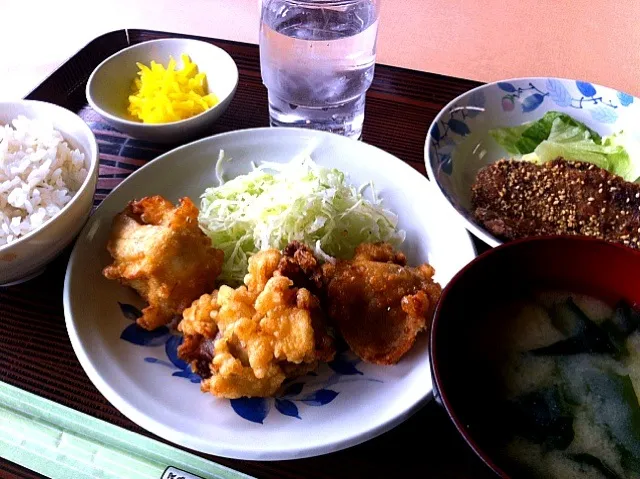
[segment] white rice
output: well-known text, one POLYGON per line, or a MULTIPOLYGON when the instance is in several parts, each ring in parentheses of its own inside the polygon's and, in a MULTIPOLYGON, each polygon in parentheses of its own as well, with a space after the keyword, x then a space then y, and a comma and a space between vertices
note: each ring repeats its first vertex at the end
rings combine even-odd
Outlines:
POLYGON ((60 212, 63 207, 72 199, 88 175, 83 155, 78 149, 71 150, 59 131, 55 130, 50 122, 33 120, 20 115, 11 125, 0 126, 0 246, 8 244, 37 229, 60 212))

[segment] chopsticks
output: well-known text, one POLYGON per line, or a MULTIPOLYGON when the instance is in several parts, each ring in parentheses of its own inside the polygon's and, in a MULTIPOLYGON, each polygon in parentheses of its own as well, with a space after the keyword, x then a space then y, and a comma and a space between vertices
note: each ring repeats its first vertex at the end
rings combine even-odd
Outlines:
POLYGON ((252 477, 168 445, 108 423, 2 382, 0 382, 0 457, 54 479, 120 479, 125 478, 148 479, 252 479, 252 477))

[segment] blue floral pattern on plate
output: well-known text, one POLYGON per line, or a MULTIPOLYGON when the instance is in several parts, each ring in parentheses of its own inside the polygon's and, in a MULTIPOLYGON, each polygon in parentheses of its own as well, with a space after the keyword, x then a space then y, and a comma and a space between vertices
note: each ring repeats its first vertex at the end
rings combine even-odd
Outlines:
MULTIPOLYGON (((314 407, 324 406, 331 403, 340 393, 331 387, 341 383, 363 381, 382 383, 379 379, 366 377, 357 367, 361 360, 343 346, 337 353, 333 361, 327 364, 332 373, 327 377, 320 377, 316 372, 310 372, 305 376, 285 381, 283 392, 278 398, 244 398, 228 400, 232 408, 238 416, 252 422, 262 424, 272 409, 283 415, 302 420, 299 405, 314 407)), ((192 371, 189 365, 178 357, 178 348, 182 343, 183 337, 173 333, 166 327, 161 327, 153 331, 148 331, 136 324, 135 320, 143 314, 134 305, 118 302, 120 309, 125 318, 134 321, 121 332, 120 339, 141 347, 155 347, 164 345, 166 359, 149 356, 144 358, 145 362, 162 366, 174 370, 171 376, 184 378, 195 384, 199 384, 202 378, 192 371)))

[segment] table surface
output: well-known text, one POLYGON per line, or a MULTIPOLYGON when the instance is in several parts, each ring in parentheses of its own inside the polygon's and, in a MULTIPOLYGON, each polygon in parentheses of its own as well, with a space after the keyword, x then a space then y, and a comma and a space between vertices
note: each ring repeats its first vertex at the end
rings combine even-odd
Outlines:
MULTIPOLYGON (((62 303, 63 281, 70 248, 50 265, 44 274, 26 283, 0 290, 0 321, 4 327, 0 339, 0 380, 6 382, 114 424, 148 436, 154 437, 123 416, 96 389, 85 374, 72 349, 65 327, 62 303)), ((272 462, 252 462, 213 457, 209 459, 261 478, 310 478, 397 477, 401 475, 440 478, 489 478, 494 476, 474 455, 459 436, 442 409, 433 400, 402 425, 370 441, 343 451, 308 459, 272 462)), ((374 82, 367 96, 363 140, 398 156, 424 175, 423 147, 428 127, 436 114, 453 98, 478 84, 472 81, 377 65, 374 82)), ((126 46, 123 31, 98 40, 77 59, 63 66, 60 74, 48 80, 32 93, 31 97, 63 104, 79 113, 94 131, 99 142, 101 165, 96 197, 96 205, 120 182, 136 169, 170 148, 132 140, 108 127, 86 104, 83 88, 91 66, 113 51, 126 46)), ((267 95, 260 76, 258 50, 254 45, 211 40, 231 54, 239 66, 240 82, 236 95, 229 109, 210 133, 268 125, 267 95)), ((9 462, 0 460, 0 478, 44 477, 9 462)), ((168 36, 162 33, 129 30, 129 38, 133 42, 168 36)))

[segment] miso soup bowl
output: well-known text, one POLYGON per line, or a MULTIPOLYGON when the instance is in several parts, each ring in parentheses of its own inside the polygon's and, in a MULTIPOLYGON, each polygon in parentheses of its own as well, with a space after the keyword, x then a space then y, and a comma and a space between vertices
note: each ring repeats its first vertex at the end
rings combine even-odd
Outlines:
POLYGON ((436 311, 430 334, 430 355, 435 399, 443 406, 454 425, 467 443, 487 466, 500 476, 506 478, 511 477, 508 470, 492 452, 486 432, 488 423, 499 425, 502 420, 499 409, 490 407, 490 382, 476 364, 480 361, 470 351, 476 338, 465 332, 488 323, 486 313, 523 291, 544 289, 559 290, 594 296, 613 305, 622 298, 631 304, 640 303, 640 251, 594 239, 574 236, 557 236, 532 238, 510 242, 490 250, 474 259, 451 280, 444 290, 436 311))

